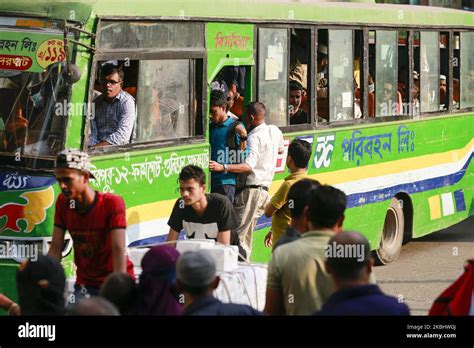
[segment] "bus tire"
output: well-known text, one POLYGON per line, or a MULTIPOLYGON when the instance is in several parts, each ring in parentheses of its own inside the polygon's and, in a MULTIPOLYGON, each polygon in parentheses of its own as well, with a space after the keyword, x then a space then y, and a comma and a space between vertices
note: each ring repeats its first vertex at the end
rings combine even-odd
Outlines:
POLYGON ((383 231, 379 246, 375 253, 377 264, 381 264, 386 265, 396 260, 400 253, 402 245, 404 233, 404 225, 405 225, 403 209, 398 199, 393 198, 387 211, 383 229, 383 231))

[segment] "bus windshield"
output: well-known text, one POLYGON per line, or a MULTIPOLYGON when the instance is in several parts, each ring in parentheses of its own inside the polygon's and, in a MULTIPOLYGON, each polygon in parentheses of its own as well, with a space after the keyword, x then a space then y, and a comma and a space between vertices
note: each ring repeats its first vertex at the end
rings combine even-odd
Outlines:
POLYGON ((66 110, 67 85, 61 73, 64 68, 60 62, 49 66, 44 72, 22 72, 6 70, 0 71, 0 111, 0 153, 32 157, 41 156, 50 156, 56 154, 60 145, 61 136, 64 124, 63 120, 67 114, 66 110))

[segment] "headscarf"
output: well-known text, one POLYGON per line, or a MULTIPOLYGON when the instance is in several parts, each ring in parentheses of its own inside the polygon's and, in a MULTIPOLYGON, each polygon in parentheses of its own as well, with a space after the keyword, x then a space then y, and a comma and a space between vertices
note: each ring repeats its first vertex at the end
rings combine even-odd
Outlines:
POLYGON ((47 255, 40 255, 34 262, 32 259, 24 261, 17 270, 17 285, 19 304, 23 315, 63 315, 65 312, 65 299, 64 295, 65 289, 66 279, 64 271, 59 261, 47 255))
POLYGON ((180 254, 175 248, 167 245, 161 245, 153 247, 146 253, 141 262, 142 270, 138 286, 138 291, 136 311, 138 315, 180 315, 182 311, 174 285, 176 274, 176 264, 180 254))

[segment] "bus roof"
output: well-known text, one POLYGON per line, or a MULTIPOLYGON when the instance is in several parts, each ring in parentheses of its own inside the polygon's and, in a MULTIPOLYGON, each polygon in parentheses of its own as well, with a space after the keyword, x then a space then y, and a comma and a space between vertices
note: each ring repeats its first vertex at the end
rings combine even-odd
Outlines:
POLYGON ((405 26, 474 27, 474 14, 467 11, 434 7, 408 5, 376 4, 371 0, 362 0, 347 2, 308 0, 179 0, 172 1, 166 0, 54 0, 1 0, 0 5, 0 14, 14 16, 28 16, 52 19, 61 19, 86 22, 91 16, 123 18, 171 18, 188 20, 192 18, 198 18, 261 21, 295 21, 327 23, 388 25, 395 26, 405 26))

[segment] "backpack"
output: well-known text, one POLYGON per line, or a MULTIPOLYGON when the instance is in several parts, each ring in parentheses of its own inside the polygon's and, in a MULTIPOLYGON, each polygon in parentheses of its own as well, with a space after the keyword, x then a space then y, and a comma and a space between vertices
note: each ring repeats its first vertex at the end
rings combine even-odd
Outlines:
POLYGON ((464 273, 435 300, 429 312, 429 316, 444 316, 469 315, 470 308, 474 305, 471 302, 473 297, 474 283, 474 258, 468 260, 466 265, 464 273))
MULTIPOLYGON (((227 133, 226 141, 229 152, 230 154, 230 151, 239 151, 240 149, 240 145, 236 144, 235 137, 237 133, 236 130, 237 126, 241 123, 238 121, 234 121, 230 126, 227 133)), ((247 179, 248 174, 244 173, 238 173, 240 174, 236 174, 236 194, 241 191, 245 187, 247 179)), ((240 160, 239 162, 236 163, 240 163, 240 160)))

